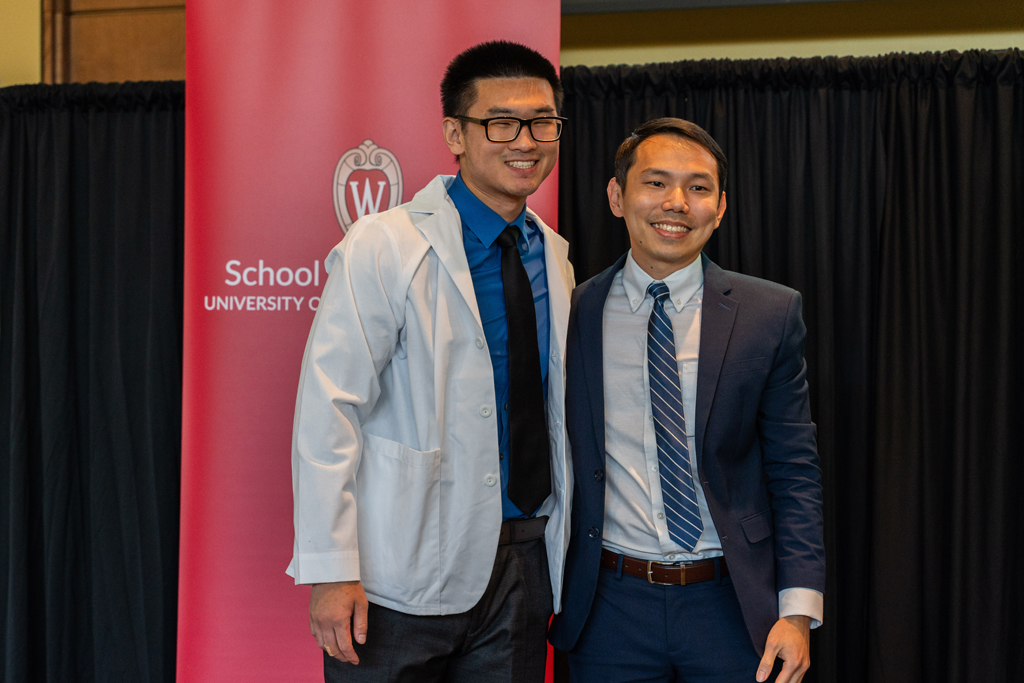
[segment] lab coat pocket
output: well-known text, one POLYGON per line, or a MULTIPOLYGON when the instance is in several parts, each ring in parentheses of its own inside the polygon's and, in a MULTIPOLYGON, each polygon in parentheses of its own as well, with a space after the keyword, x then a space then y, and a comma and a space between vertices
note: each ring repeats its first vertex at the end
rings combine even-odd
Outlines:
POLYGON ((357 477, 358 517, 361 575, 364 586, 369 593, 384 596, 401 603, 415 605, 424 598, 423 589, 435 586, 439 570, 440 450, 418 451, 397 442, 364 433, 364 446, 357 477))

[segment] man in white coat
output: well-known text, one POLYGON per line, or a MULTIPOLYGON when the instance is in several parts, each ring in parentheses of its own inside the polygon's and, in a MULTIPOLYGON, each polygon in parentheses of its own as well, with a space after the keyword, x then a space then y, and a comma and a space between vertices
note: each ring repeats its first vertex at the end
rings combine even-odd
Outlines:
POLYGON ((451 61, 442 82, 443 136, 461 167, 458 176, 438 176, 405 205, 360 219, 326 260, 329 276, 305 351, 297 400, 292 448, 295 542, 289 572, 299 584, 312 584, 309 627, 324 655, 326 681, 544 681, 547 621, 558 609, 569 523, 568 504, 572 479, 564 423, 564 346, 573 276, 565 242, 525 206, 555 165, 564 118, 557 116, 563 94, 554 66, 534 50, 513 43, 491 42, 472 47, 451 61))

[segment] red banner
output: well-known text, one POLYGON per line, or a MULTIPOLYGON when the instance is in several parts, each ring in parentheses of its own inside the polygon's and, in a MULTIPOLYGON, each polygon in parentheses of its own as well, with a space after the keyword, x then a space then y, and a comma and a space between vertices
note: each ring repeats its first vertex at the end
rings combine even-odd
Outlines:
MULTIPOLYGON (((295 2, 190 0, 187 9, 186 150, 186 213, 181 541, 178 629, 178 681, 322 681, 322 659, 308 628, 308 587, 296 587, 284 571, 292 554, 291 431, 301 355, 326 276, 322 260, 356 217, 407 201, 437 173, 455 173, 456 166, 442 139, 439 84, 448 61, 465 47, 499 37, 528 44, 558 64, 561 4, 556 0, 519 0, 508 14, 496 13, 493 3, 455 0, 306 0, 295 2)), ((556 222, 556 171, 529 203, 551 226, 556 222)))

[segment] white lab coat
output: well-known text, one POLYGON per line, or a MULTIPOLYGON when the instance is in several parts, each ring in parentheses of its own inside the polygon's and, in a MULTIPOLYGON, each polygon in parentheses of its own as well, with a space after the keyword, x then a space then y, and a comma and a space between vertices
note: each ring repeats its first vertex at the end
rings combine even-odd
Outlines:
MULTIPOLYGON (((406 205, 358 220, 325 261, 329 276, 305 349, 294 420, 292 455, 295 538, 293 558, 287 572, 302 584, 360 579, 370 601, 409 614, 433 615, 462 613, 472 608, 483 594, 491 575, 502 518, 495 390, 491 363, 464 248, 460 217, 446 190, 453 177, 437 176, 406 205)), ((572 475, 564 420, 565 344, 573 275, 567 256, 567 243, 530 211, 529 217, 543 228, 550 317, 547 400, 553 491, 538 513, 550 515, 545 536, 555 611, 559 611, 564 560, 568 539, 572 475)))

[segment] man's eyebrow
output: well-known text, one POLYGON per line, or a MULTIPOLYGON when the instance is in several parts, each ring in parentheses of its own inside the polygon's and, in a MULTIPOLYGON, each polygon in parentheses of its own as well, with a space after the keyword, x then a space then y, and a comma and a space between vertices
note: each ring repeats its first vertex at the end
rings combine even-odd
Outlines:
MULTIPOLYGON (((665 177, 671 176, 677 174, 665 169, 651 167, 639 171, 638 175, 644 176, 665 177)), ((713 177, 710 173, 700 172, 693 172, 685 176, 688 181, 697 180, 712 181, 713 177)))
MULTIPOLYGON (((490 116, 499 116, 504 115, 515 116, 517 111, 507 107, 494 106, 490 108, 485 113, 490 116)), ((554 108, 549 105, 535 108, 532 112, 539 114, 546 114, 555 112, 554 108)))
POLYGON ((638 175, 651 176, 666 176, 670 175, 669 171, 663 169, 655 168, 647 168, 639 171, 638 175))

